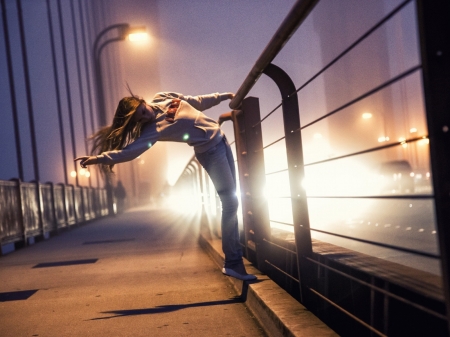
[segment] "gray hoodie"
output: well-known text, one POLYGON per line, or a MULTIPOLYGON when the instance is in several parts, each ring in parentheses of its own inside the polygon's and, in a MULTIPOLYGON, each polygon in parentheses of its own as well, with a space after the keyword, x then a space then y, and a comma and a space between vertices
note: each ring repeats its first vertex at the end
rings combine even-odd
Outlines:
POLYGON ((156 108, 156 120, 143 126, 139 137, 121 150, 110 151, 104 152, 97 156, 99 163, 109 165, 132 160, 140 155, 151 147, 158 141, 165 141, 184 142, 193 147, 196 153, 200 153, 205 152, 212 147, 218 144, 223 139, 223 133, 216 121, 201 112, 218 104, 228 98, 229 93, 216 93, 207 95, 191 96, 187 96, 177 93, 157 93, 149 105, 156 108), (167 111, 174 98, 180 99, 181 101, 173 122, 166 121, 167 111))

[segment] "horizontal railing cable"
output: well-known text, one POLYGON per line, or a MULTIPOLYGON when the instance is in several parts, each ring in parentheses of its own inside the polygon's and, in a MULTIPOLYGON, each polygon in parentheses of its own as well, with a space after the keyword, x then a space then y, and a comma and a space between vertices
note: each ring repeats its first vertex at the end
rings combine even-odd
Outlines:
POLYGON ((308 288, 309 290, 324 300, 344 313, 371 331, 382 337, 386 337, 388 336, 384 334, 362 320, 356 316, 352 314, 351 313, 340 306, 315 290, 311 288, 308 288))
POLYGON ((266 176, 279 173, 286 172, 288 171, 287 167, 286 169, 279 170, 271 172, 265 174, 266 176))
POLYGON ((324 67, 318 72, 292 93, 291 95, 297 93, 309 84, 315 79, 323 73, 334 64, 338 61, 349 52, 353 49, 365 39, 374 32, 381 26, 396 14, 412 0, 406 0, 395 8, 395 9, 376 24, 364 34, 348 47, 331 61, 324 67))
POLYGON ((257 123, 252 126, 253 127, 254 127, 260 124, 271 115, 276 111, 282 106, 282 103, 279 104, 263 118, 257 123))
MULTIPOLYGON (((446 319, 446 316, 429 309, 390 292, 386 290, 364 281, 346 273, 338 270, 325 264, 315 260, 309 257, 303 257, 307 260, 311 262, 349 279, 365 286, 371 289, 389 297, 407 304, 441 319, 446 319)), ((296 252, 275 243, 266 239, 262 239, 267 243, 290 253, 297 256, 296 252)), ((279 271, 286 275, 286 274, 295 281, 299 281, 293 277, 271 263, 266 260, 266 262, 279 271)))
MULTIPOLYGON (((296 30, 301 23, 307 16, 319 0, 314 1, 298 1, 294 6, 258 59, 250 72, 247 76, 243 83, 236 93, 229 105, 230 108, 235 109, 239 107, 245 97, 257 81, 265 69, 275 57, 296 30), (286 38, 284 42, 281 39, 286 38)), ((412 0, 406 0, 399 5, 347 48, 336 57, 289 96, 300 91, 334 64, 396 14, 412 0)), ((263 122, 267 118, 281 106, 281 103, 265 116, 259 123, 263 122)))
POLYGON ((280 268, 273 264, 267 260, 265 260, 265 263, 269 264, 271 266, 275 269, 277 270, 294 281, 298 283, 300 282, 300 281, 291 275, 280 268))
POLYGON ((386 290, 364 281, 348 274, 344 272, 340 271, 325 264, 308 257, 303 257, 307 260, 333 272, 365 286, 384 295, 388 296, 396 300, 400 301, 432 315, 445 320, 447 319, 446 316, 429 309, 425 307, 408 300, 400 296, 394 294, 386 290))
POLYGON ((291 223, 282 222, 270 219, 269 220, 269 221, 284 225, 291 226, 293 227, 294 225, 291 223))
MULTIPOLYGON (((412 249, 396 246, 391 245, 374 241, 363 239, 358 238, 340 234, 313 228, 310 228, 310 230, 328 235, 334 236, 350 240, 368 244, 381 247, 412 254, 436 259, 440 258, 440 255, 424 252, 412 249)), ((291 224, 277 221, 270 219, 269 218, 269 221, 293 227, 295 225, 291 224)))
POLYGON ((325 234, 355 241, 373 245, 394 250, 412 254, 431 258, 438 259, 440 258, 440 255, 424 252, 412 249, 396 246, 364 239, 357 238, 340 234, 312 228, 309 229, 312 231, 317 232, 325 234))
MULTIPOLYGON (((413 199, 426 200, 435 198, 433 194, 405 194, 401 195, 346 195, 348 196, 342 195, 307 195, 307 199, 400 199, 398 200, 413 199)), ((294 197, 287 195, 282 195, 280 196, 270 197, 270 199, 298 199, 302 197, 294 197)), ((282 170, 280 171, 273 172, 269 174, 281 173, 287 170, 282 170)))
POLYGON ((322 116, 313 121, 306 124, 297 129, 292 132, 296 132, 302 130, 330 116, 358 102, 365 98, 370 96, 375 93, 396 82, 421 69, 422 67, 421 65, 417 65, 396 76, 376 87, 348 102, 341 106, 322 116))
POLYGON ((280 138, 265 146, 264 145, 262 149, 265 149, 273 145, 286 138, 285 136, 284 136, 280 138))
POLYGON ((427 134, 426 136, 418 137, 403 141, 401 141, 384 145, 375 147, 361 151, 356 152, 344 155, 318 161, 310 163, 303 165, 306 167, 333 161, 341 159, 369 153, 374 152, 401 145, 406 142, 406 143, 410 143, 422 140, 424 139, 423 137, 429 138, 427 134))
POLYGON ((262 240, 276 247, 284 250, 290 253, 295 255, 296 257, 297 255, 297 253, 296 252, 284 247, 273 242, 269 240, 265 239, 262 240))
POLYGON ((433 199, 435 195, 431 194, 405 194, 403 195, 376 195, 354 196, 312 196, 308 195, 307 198, 324 199, 400 199, 398 200, 405 199, 418 199, 422 200, 433 199))

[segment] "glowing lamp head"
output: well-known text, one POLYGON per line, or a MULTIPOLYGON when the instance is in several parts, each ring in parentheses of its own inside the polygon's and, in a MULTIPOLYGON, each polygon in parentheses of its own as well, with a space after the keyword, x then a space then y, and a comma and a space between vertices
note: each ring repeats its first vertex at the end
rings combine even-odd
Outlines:
POLYGON ((126 36, 130 42, 146 42, 149 38, 149 36, 144 26, 139 26, 137 27, 130 27, 126 32, 126 36))
POLYGON ((133 33, 128 35, 128 39, 132 42, 141 42, 149 40, 147 39, 149 38, 147 33, 133 33))

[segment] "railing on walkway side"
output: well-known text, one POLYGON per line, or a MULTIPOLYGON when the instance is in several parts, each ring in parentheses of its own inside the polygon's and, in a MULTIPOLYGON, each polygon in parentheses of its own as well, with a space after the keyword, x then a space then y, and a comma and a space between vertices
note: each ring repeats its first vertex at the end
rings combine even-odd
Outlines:
MULTIPOLYGON (((248 259, 283 287, 341 335, 377 336, 448 336, 450 332, 450 264, 450 175, 449 102, 450 82, 449 39, 448 3, 436 6, 425 1, 400 0, 373 4, 357 2, 298 1, 276 32, 230 103, 239 176, 243 226, 241 238, 248 259), (267 98, 275 95, 257 81, 263 73, 273 80, 280 91, 282 101, 274 102, 267 98), (263 93, 260 99, 246 96, 252 90, 263 93), (285 69, 271 64, 277 59, 285 69)), ((211 190, 206 187, 203 170, 198 165, 182 176, 183 185, 195 186, 191 193, 201 199, 202 211, 217 224, 217 211, 211 216, 206 198, 211 199, 211 190)))
POLYGON ((97 218, 108 214, 106 190, 102 189, 85 187, 76 187, 69 185, 48 183, 44 184, 32 182, 22 182, 17 180, 0 181, 0 244, 2 248, 2 254, 13 250, 15 245, 26 245, 32 243, 37 239, 47 238, 59 230, 97 218))

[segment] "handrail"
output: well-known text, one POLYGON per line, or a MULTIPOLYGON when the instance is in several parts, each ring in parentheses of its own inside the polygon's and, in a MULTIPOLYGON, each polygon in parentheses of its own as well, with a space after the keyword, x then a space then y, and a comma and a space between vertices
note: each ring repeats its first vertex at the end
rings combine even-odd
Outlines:
POLYGON ((252 88, 265 69, 272 61, 294 33, 300 25, 309 14, 319 0, 298 0, 286 17, 274 35, 257 60, 255 64, 236 93, 234 97, 229 104, 230 109, 238 109, 243 100, 252 88))

